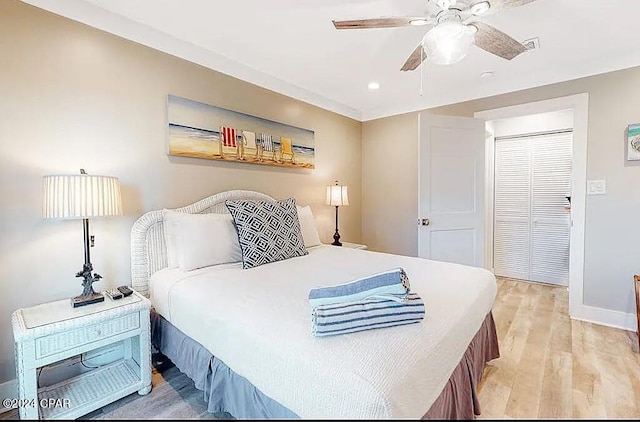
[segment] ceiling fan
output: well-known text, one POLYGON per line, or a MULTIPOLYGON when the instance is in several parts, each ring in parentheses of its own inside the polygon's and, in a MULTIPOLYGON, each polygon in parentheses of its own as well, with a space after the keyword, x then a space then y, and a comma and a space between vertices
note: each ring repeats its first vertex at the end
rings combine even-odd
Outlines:
POLYGON ((336 29, 356 29, 391 28, 409 26, 425 26, 429 27, 421 42, 411 54, 402 67, 402 71, 415 70, 427 57, 432 62, 438 64, 452 64, 460 61, 466 56, 469 47, 473 44, 488 52, 508 60, 512 59, 527 50, 521 43, 490 25, 479 21, 476 17, 494 13, 503 9, 517 7, 530 3, 536 0, 427 0, 429 14, 424 16, 392 17, 354 20, 332 21, 336 29))

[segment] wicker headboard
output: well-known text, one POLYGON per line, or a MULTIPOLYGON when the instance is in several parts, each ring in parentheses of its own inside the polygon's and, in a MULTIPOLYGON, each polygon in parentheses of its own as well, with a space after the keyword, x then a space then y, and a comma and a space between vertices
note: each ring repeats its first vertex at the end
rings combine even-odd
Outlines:
MULTIPOLYGON (((145 213, 133 224, 131 232, 131 265, 132 287, 140 293, 148 297, 149 293, 149 277, 157 271, 167 267, 167 255, 163 224, 163 214, 161 209, 145 213)), ((256 200, 274 200, 274 198, 259 192, 239 190, 232 190, 213 195, 181 208, 173 210, 192 214, 215 213, 228 213, 225 203, 226 200, 237 200, 241 199, 256 200)))

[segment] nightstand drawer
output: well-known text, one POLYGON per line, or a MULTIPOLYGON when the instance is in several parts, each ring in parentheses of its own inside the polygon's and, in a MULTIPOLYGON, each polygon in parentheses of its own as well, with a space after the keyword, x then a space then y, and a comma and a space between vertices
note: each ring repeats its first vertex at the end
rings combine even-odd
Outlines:
POLYGON ((59 352, 65 351, 132 330, 140 328, 140 314, 136 312, 70 331, 61 332, 35 339, 35 349, 36 359, 40 359, 50 356, 59 352))

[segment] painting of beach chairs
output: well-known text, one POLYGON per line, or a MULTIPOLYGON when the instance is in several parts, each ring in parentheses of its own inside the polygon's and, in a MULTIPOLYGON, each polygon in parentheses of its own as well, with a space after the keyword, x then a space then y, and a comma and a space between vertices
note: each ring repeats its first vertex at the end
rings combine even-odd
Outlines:
POLYGON ((233 111, 175 96, 168 95, 168 151, 169 155, 258 164, 309 169, 315 169, 314 132, 312 131, 233 111))

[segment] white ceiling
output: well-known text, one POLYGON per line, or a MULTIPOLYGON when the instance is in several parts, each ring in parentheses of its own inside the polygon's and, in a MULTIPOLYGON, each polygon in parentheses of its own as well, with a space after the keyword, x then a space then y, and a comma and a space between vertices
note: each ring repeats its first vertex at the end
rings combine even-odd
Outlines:
POLYGON ((245 80, 359 120, 365 120, 498 94, 640 65, 640 37, 637 24, 640 8, 640 0, 541 0, 516 8, 501 11, 481 19, 520 41, 535 37, 539 38, 540 50, 525 53, 509 62, 473 46, 468 56, 457 65, 441 66, 426 62, 422 66, 424 95, 420 95, 421 67, 412 72, 400 72, 400 68, 427 30, 421 27, 337 31, 333 26, 332 20, 419 15, 425 15, 428 0, 111 0, 24 0, 29 3, 245 80), (479 74, 489 70, 496 72, 492 78, 482 79, 479 74), (380 82, 378 91, 367 90, 370 81, 380 82))

